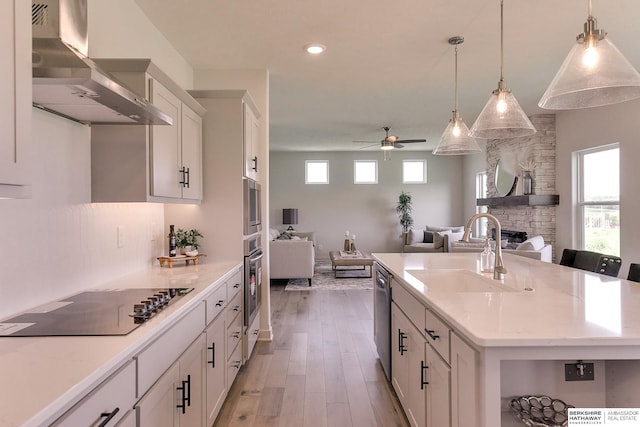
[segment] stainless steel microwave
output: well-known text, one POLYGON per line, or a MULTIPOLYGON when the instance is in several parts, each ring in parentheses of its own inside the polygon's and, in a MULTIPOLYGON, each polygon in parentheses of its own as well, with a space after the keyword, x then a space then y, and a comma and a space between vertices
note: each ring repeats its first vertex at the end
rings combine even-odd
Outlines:
POLYGON ((250 235, 262 230, 261 221, 262 217, 261 212, 261 185, 252 179, 247 178, 243 178, 243 221, 244 235, 250 235))

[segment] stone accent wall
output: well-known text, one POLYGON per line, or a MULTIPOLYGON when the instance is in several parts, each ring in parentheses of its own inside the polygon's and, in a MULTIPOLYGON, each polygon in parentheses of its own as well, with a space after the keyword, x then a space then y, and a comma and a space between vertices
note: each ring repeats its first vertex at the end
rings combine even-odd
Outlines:
MULTIPOLYGON (((555 167, 556 138, 555 123, 555 114, 543 114, 529 117, 537 131, 533 136, 520 138, 487 141, 487 173, 488 197, 497 197, 495 185, 495 171, 498 160, 503 156, 509 157, 515 152, 522 157, 520 161, 532 160, 536 162, 536 168, 533 173, 533 194, 556 194, 555 181, 556 174, 555 167)), ((504 229, 523 231, 527 232, 530 237, 538 235, 543 236, 546 243, 553 245, 555 260, 556 206, 516 206, 512 207, 490 207, 488 212, 497 217, 504 229)), ((516 189, 517 196, 523 193, 519 184, 516 189)))

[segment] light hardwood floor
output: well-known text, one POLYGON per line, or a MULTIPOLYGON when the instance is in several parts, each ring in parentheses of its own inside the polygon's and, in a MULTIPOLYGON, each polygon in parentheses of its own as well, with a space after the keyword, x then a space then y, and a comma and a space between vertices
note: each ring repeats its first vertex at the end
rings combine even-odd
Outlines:
POLYGON ((378 360, 373 337, 373 290, 323 291, 284 291, 284 286, 278 285, 271 288, 272 319, 274 338, 273 342, 258 342, 251 358, 241 369, 216 422, 215 427, 238 426, 348 427, 380 426, 385 427, 404 427, 409 426, 395 395, 386 381, 378 360))

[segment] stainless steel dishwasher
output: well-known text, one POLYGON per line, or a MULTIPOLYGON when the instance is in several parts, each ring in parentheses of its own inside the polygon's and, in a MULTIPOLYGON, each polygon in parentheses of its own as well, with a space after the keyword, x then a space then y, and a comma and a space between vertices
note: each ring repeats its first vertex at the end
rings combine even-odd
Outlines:
POLYGON ((375 265, 375 289, 374 293, 375 311, 375 333, 374 338, 381 365, 388 380, 391 378, 391 282, 391 274, 382 266, 378 262, 375 265))

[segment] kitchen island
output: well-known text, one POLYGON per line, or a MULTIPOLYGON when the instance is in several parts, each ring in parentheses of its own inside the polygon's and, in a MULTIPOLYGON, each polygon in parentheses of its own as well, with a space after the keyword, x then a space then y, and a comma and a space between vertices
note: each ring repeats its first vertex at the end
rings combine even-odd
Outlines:
MULTIPOLYGON (((427 377, 433 375, 437 366, 427 363, 433 348, 450 372, 450 380, 444 385, 449 388, 451 425, 487 427, 521 425, 508 410, 508 402, 512 397, 526 395, 548 395, 579 407, 640 407, 640 284, 504 253, 504 263, 508 272, 503 281, 492 280, 492 273, 480 273, 480 254, 454 253, 422 254, 375 253, 372 257, 392 274, 392 295, 400 327, 392 328, 392 336, 399 335, 396 344, 400 349, 399 355, 407 352, 406 343, 412 343, 411 330, 421 333, 426 341, 427 377), (590 381, 565 381, 565 365, 575 366, 580 361, 594 363, 594 379, 590 381), (461 348, 469 348, 472 354, 463 363, 473 360, 472 367, 460 365, 461 348), (429 324, 430 318, 441 329, 434 331, 424 326, 424 309, 429 324), (478 403, 459 400, 475 395, 478 403), (402 323, 404 317, 415 325, 402 323), (415 303, 420 303, 422 314, 415 303)), ((402 383, 392 374, 392 382, 397 392, 402 383)), ((429 422, 433 414, 427 414, 425 426, 437 425, 429 422)), ((422 417, 408 414, 409 419, 422 417)))
MULTIPOLYGON (((158 288, 193 288, 193 290, 125 336, 0 337, 0 376, 4 385, 0 389, 0 426, 41 426, 50 425, 66 413, 74 411, 80 403, 95 394, 94 390, 110 379, 123 379, 120 383, 112 381, 110 395, 131 395, 132 401, 119 408, 118 418, 123 416, 135 421, 135 407, 156 378, 152 374, 162 374, 173 362, 189 344, 204 341, 203 333, 207 324, 221 312, 228 296, 236 299, 241 298, 241 263, 215 262, 186 266, 176 266, 172 269, 155 267, 106 283, 99 289, 158 288), (234 295, 227 287, 237 288, 234 295), (126 416, 127 411, 134 413, 130 416, 126 416)), ((229 314, 236 316, 234 310, 242 312, 242 306, 229 308, 229 314)), ((88 425, 67 421, 60 425, 88 425)), ((196 353, 206 354, 206 347, 196 349, 196 353)), ((98 400, 107 400, 103 394, 98 400)), ((176 411, 172 404, 169 410, 176 411)))

